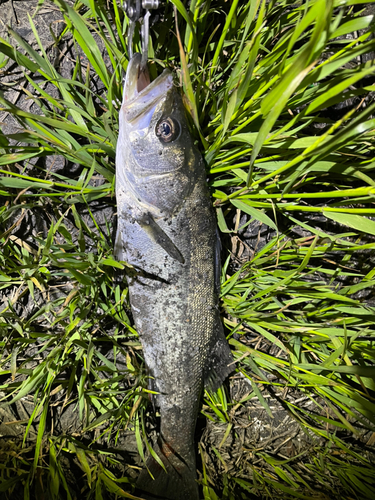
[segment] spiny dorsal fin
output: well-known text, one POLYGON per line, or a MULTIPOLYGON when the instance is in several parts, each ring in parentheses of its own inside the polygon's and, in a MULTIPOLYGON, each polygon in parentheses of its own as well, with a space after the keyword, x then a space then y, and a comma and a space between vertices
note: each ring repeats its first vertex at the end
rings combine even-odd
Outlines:
POLYGON ((218 325, 216 338, 211 348, 209 357, 206 364, 204 372, 204 381, 205 387, 214 392, 215 392, 229 375, 233 372, 235 368, 231 351, 225 337, 222 325, 218 325))

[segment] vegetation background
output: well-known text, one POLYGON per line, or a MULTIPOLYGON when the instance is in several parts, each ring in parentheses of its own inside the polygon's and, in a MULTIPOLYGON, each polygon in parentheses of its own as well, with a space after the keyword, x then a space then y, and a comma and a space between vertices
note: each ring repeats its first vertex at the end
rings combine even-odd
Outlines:
MULTIPOLYGON (((208 176, 223 242, 221 309, 236 368, 227 385, 214 394, 204 393, 197 432, 201 494, 206 499, 292 498, 313 499, 375 498, 374 267, 375 228, 374 131, 374 3, 357 0, 168 1, 153 14, 149 53, 152 76, 169 66, 183 87, 199 147, 206 159, 208 176)), ((114 164, 122 79, 128 63, 127 27, 122 0, 43 0, 1 2, 0 80, 0 347, 0 499, 133 498, 133 485, 158 424, 148 405, 147 383, 139 340, 133 327, 125 284, 114 279, 127 268, 112 256, 115 225, 114 164), (27 25, 18 23, 28 15, 27 25)))

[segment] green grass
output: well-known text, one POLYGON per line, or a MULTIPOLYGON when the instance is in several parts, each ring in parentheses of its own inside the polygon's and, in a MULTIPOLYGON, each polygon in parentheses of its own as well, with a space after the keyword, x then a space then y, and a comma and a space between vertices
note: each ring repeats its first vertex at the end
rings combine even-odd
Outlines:
MULTIPOLYGON (((268 394, 273 394, 313 442, 303 454, 285 458, 254 447, 229 471, 215 478, 201 448, 204 499, 291 498, 373 498, 375 482, 373 444, 364 445, 364 438, 375 431, 374 298, 374 157, 374 64, 362 56, 375 51, 374 24, 361 1, 209 1, 193 0, 187 13, 183 2, 173 0, 162 7, 162 19, 151 27, 150 71, 154 77, 166 66, 172 68, 182 83, 200 148, 205 157, 226 258, 222 274, 222 312, 238 375, 248 380, 249 395, 236 401, 225 389, 204 396, 202 414, 223 429, 223 445, 228 436, 237 441, 236 414, 254 399, 272 416, 268 394), (249 247, 240 228, 246 223, 268 231, 268 242, 249 247), (291 391, 312 401, 310 410, 289 396, 291 391), (324 109, 352 98, 345 110, 328 113, 324 109), (177 8, 180 46, 177 39, 173 4, 177 8), (253 338, 262 340, 258 349, 253 338)), ((80 0, 72 8, 62 0, 50 1, 60 8, 65 28, 56 43, 71 35, 78 55, 71 78, 63 78, 47 57, 30 16, 30 23, 40 49, 35 50, 10 28, 8 39, 0 39, 0 72, 7 72, 8 63, 15 62, 28 82, 18 89, 34 105, 26 112, 0 94, 0 113, 7 112, 19 122, 19 132, 9 136, 0 131, 0 291, 3 302, 0 309, 1 395, 4 408, 25 400, 34 404, 34 411, 21 423, 24 436, 6 442, 0 452, 0 491, 4 498, 75 498, 74 481, 65 476, 69 459, 84 482, 79 494, 85 498, 131 498, 133 481, 115 447, 125 430, 133 432, 140 457, 150 447, 147 384, 140 343, 130 320, 126 286, 115 282, 113 277, 125 267, 113 259, 113 217, 99 221, 95 215, 96 203, 114 207, 115 151, 122 80, 127 65, 126 20, 119 2, 80 0), (73 407, 80 417, 79 433, 59 435, 50 428, 54 411, 66 412, 73 407), (25 234, 22 228, 42 212, 47 214, 50 226, 25 234), (53 169, 57 154, 72 168, 53 169)), ((225 462, 221 447, 214 449, 219 464, 225 462)))

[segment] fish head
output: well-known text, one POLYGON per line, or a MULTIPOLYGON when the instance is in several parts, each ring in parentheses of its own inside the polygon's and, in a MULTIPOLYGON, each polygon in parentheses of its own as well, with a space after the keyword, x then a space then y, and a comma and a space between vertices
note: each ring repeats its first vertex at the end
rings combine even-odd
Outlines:
POLYGON ((120 125, 116 165, 117 185, 125 184, 140 202, 169 215, 173 214, 192 190, 198 176, 204 175, 201 157, 194 145, 189 130, 184 108, 180 94, 174 85, 172 73, 167 69, 151 83, 147 72, 141 70, 141 54, 135 54, 129 63, 124 86, 123 102, 120 113, 120 125))

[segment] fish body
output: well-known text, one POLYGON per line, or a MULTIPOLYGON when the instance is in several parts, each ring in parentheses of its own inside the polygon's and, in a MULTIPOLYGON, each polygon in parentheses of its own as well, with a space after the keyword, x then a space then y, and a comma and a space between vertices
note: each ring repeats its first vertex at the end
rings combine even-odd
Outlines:
POLYGON ((144 356, 153 389, 157 392, 155 404, 160 410, 160 434, 155 450, 163 463, 166 472, 152 456, 146 464, 154 479, 146 469, 142 471, 137 482, 139 489, 148 494, 142 498, 159 498, 175 500, 198 500, 194 436, 201 395, 204 387, 217 388, 231 371, 229 365, 232 359, 219 316, 218 303, 220 271, 220 247, 215 216, 206 183, 204 163, 190 135, 180 94, 174 86, 172 74, 166 69, 152 84, 140 71, 141 55, 135 54, 129 64, 126 76, 116 155, 116 192, 118 212, 118 229, 115 246, 116 257, 134 266, 136 272, 128 276, 130 302, 135 323, 143 346, 144 356))

